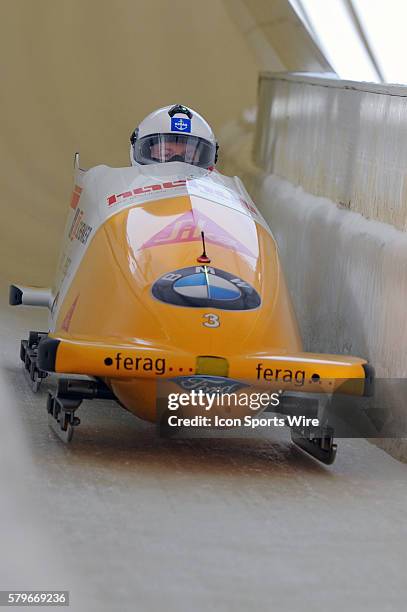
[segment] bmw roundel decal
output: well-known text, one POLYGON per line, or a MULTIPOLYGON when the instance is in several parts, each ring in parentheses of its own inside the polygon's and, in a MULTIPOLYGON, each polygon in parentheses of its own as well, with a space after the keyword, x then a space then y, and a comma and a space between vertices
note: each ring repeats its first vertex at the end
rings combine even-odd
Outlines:
POLYGON ((259 294, 251 285, 242 279, 225 271, 207 266, 195 266, 176 270, 163 275, 153 284, 152 293, 156 299, 169 304, 181 306, 203 308, 211 307, 226 310, 248 310, 256 308, 260 305, 261 301, 259 294))

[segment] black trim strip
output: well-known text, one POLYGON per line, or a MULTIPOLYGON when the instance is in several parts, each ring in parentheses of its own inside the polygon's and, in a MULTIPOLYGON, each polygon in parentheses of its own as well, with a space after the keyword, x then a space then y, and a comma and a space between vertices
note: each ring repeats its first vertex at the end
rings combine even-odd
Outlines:
POLYGON ((20 305, 22 304, 22 300, 23 292, 20 288, 14 285, 10 285, 9 292, 9 305, 13 306, 20 305))
POLYGON ((365 380, 364 391, 363 395, 366 397, 371 397, 374 395, 375 381, 375 371, 373 365, 366 363, 361 365, 365 372, 365 380))
POLYGON ((55 369, 57 350, 60 343, 60 340, 53 338, 47 337, 40 342, 38 349, 38 366, 40 370, 51 372, 55 372, 55 369))

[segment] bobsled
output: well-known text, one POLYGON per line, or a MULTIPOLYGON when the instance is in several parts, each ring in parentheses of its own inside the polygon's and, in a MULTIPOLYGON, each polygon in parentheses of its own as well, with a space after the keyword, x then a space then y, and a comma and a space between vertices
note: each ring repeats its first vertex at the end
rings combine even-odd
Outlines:
MULTIPOLYGON (((276 390, 286 394, 334 392, 339 385, 344 393, 364 395, 372 381, 373 371, 365 359, 350 356, 317 354, 304 352, 296 318, 279 259, 277 246, 269 227, 239 179, 224 176, 215 169, 204 169, 181 162, 117 168, 100 165, 87 170, 81 170, 76 154, 74 184, 55 284, 52 289, 27 287, 15 284, 10 287, 10 305, 44 306, 49 309, 49 331, 33 331, 21 344, 21 357, 30 376, 34 391, 49 373, 61 374, 56 391, 48 396, 47 406, 50 422, 64 440, 70 440, 79 420, 75 412, 84 399, 111 398, 140 418, 153 422, 157 421, 157 388, 164 383, 170 391, 202 386, 231 389, 245 382, 249 388, 276 390)), ((321 461, 332 462, 337 448, 330 433, 311 438, 297 432, 294 441, 321 461)))

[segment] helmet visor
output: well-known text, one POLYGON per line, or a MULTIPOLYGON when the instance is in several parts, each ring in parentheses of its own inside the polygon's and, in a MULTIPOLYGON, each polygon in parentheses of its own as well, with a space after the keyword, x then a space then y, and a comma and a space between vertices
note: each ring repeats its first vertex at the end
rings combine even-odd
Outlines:
POLYGON ((182 134, 154 134, 136 140, 133 147, 135 161, 141 164, 151 164, 175 161, 179 161, 202 167, 207 168, 215 164, 216 150, 216 145, 202 138, 194 136, 182 134))

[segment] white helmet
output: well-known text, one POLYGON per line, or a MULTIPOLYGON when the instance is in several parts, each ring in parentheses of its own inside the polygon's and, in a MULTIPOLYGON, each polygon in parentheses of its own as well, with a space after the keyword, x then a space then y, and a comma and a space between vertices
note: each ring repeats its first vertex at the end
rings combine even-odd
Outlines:
POLYGON ((166 162, 179 161, 206 168, 213 167, 217 160, 218 145, 214 135, 209 125, 202 116, 180 104, 161 108, 148 115, 133 132, 130 138, 130 159, 132 165, 141 164, 153 164, 166 162))

